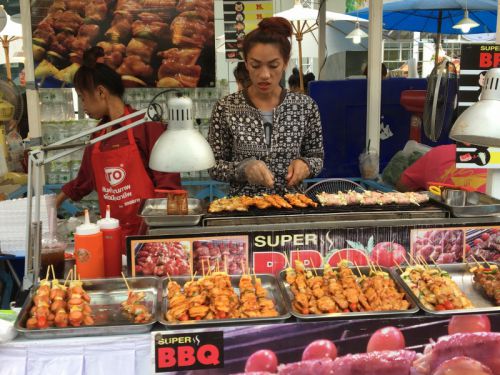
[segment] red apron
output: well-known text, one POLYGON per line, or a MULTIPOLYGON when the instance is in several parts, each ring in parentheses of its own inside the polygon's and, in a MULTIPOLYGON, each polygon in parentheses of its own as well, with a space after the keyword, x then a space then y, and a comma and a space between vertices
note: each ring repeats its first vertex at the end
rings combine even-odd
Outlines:
MULTIPOLYGON (((106 205, 110 206, 112 216, 120 221, 123 237, 138 234, 141 223, 141 219, 137 214, 142 199, 151 198, 155 196, 153 183, 145 168, 133 134, 133 129, 127 130, 129 144, 118 148, 104 151, 100 150, 101 142, 96 143, 93 148, 91 160, 94 173, 95 185, 98 194, 101 213, 106 212, 106 205)), ((124 240, 122 251, 125 252, 124 240)), ((126 121, 121 126, 128 125, 126 121)), ((131 113, 126 109, 126 114, 131 113)))

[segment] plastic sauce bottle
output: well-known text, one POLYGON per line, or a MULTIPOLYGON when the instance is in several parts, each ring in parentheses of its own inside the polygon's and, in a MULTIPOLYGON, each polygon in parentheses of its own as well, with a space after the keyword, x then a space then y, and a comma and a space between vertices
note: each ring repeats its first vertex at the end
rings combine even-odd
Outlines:
POLYGON ((97 221, 97 225, 99 226, 103 236, 104 260, 104 269, 106 277, 120 277, 122 269, 122 257, 121 253, 122 237, 122 231, 118 219, 112 218, 110 216, 110 208, 109 204, 106 208, 106 217, 97 221))
POLYGON ((85 210, 85 223, 77 227, 74 235, 75 243, 75 256, 77 271, 81 278, 101 278, 105 277, 104 266, 103 235, 98 225, 90 222, 88 210, 85 210))

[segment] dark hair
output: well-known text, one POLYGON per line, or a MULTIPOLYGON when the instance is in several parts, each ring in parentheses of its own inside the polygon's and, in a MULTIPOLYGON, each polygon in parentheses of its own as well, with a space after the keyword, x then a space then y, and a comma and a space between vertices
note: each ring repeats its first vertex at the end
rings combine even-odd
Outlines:
POLYGON ((108 89, 111 94, 122 97, 124 93, 124 87, 120 75, 111 68, 105 64, 98 62, 104 55, 103 48, 95 46, 84 52, 83 57, 83 64, 76 72, 73 80, 73 84, 76 89, 80 91, 93 91, 97 86, 101 85, 108 89))
POLYGON ((235 78, 237 82, 241 83, 244 88, 248 87, 251 83, 248 71, 245 64, 246 63, 239 61, 233 72, 235 78))
POLYGON ((279 46, 280 52, 286 64, 290 60, 291 44, 289 38, 292 36, 293 30, 292 26, 289 21, 281 17, 269 17, 271 18, 266 18, 259 22, 258 27, 247 34, 243 42, 243 52, 246 59, 251 48, 257 43, 270 44, 275 44, 279 46))
MULTIPOLYGON (((292 73, 289 77, 288 80, 288 84, 290 89, 296 89, 300 87, 300 74, 298 69, 297 68, 293 68, 292 73)), ((303 77, 304 90, 307 95, 308 92, 308 83, 315 80, 315 75, 311 72, 306 74, 303 77)))
POLYGON ((289 77, 288 80, 288 84, 290 89, 294 89, 299 87, 300 85, 300 76, 299 71, 297 68, 293 68, 292 73, 289 77))

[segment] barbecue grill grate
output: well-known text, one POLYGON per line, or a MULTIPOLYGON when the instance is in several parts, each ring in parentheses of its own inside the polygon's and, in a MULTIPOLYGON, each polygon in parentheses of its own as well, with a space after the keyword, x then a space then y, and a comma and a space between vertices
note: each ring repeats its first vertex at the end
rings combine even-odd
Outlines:
POLYGON ((308 197, 316 201, 317 201, 316 195, 323 192, 334 194, 341 192, 347 192, 351 190, 361 193, 366 190, 359 184, 347 179, 333 178, 321 181, 309 187, 305 192, 308 197))

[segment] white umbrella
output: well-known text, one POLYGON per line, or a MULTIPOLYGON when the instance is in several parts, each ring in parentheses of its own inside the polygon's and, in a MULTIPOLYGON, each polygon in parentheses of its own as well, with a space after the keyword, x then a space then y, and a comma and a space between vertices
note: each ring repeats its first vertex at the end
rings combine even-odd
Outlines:
POLYGON ((5 11, 2 6, 0 11, 5 13, 7 21, 5 26, 0 32, 0 38, 4 51, 6 64, 7 78, 10 82, 12 79, 9 55, 9 44, 14 41, 22 38, 22 25, 13 21, 9 15, 5 11))
MULTIPOLYGON (((293 8, 275 14, 273 16, 282 17, 290 21, 292 25, 294 34, 298 44, 299 60, 299 68, 300 90, 304 92, 302 61, 302 42, 305 34, 314 31, 318 26, 317 22, 318 16, 318 9, 304 8, 299 0, 296 0, 293 8)), ((326 11, 326 21, 351 21, 368 22, 367 20, 340 13, 326 11)))

